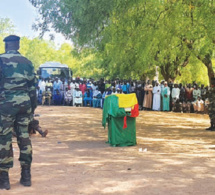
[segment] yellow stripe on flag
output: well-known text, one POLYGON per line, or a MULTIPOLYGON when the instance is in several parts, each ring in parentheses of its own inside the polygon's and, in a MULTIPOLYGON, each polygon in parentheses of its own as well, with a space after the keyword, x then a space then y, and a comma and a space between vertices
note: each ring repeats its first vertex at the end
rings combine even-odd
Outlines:
POLYGON ((119 108, 127 108, 132 107, 133 109, 134 105, 138 104, 137 98, 135 93, 131 93, 133 94, 114 94, 118 97, 119 103, 119 108))

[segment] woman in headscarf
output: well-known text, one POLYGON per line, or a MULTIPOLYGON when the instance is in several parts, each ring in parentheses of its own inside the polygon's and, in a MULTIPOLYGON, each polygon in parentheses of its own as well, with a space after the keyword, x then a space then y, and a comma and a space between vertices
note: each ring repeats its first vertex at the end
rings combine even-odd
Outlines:
POLYGON ((167 82, 164 82, 164 88, 162 93, 163 103, 163 111, 170 111, 169 103, 170 101, 170 90, 167 84, 167 82))

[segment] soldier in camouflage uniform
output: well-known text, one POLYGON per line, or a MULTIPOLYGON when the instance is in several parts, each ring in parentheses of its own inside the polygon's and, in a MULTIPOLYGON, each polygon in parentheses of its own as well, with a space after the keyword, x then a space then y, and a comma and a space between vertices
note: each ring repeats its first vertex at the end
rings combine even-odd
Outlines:
POLYGON ((34 68, 32 64, 28 59, 24 57, 18 52, 19 48, 19 42, 20 38, 16 36, 12 35, 4 38, 5 46, 5 53, 0 55, 0 121, 1 119, 0 126, 0 189, 10 189, 9 175, 8 174, 9 168, 13 167, 12 133, 14 128, 16 133, 18 145, 20 150, 20 154, 19 159, 21 166, 21 176, 20 183, 25 186, 31 186, 31 179, 30 168, 32 160, 32 149, 31 142, 29 138, 28 127, 30 120, 30 116, 36 107, 36 98, 35 79, 34 68))
POLYGON ((211 82, 211 86, 208 92, 207 97, 209 101, 208 110, 209 115, 211 124, 211 126, 205 130, 215 131, 215 78, 212 78, 211 82))

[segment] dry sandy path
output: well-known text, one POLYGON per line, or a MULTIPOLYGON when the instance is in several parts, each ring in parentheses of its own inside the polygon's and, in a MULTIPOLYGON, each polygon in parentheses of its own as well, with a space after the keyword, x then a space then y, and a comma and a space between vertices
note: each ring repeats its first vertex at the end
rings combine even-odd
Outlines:
POLYGON ((107 132, 101 125, 101 117, 102 113, 101 109, 85 108, 61 107, 51 107, 46 106, 37 108, 36 113, 40 114, 39 120, 43 129, 49 129, 49 133, 47 138, 43 138, 38 135, 32 136, 33 151, 32 178, 33 185, 29 188, 23 187, 19 184, 20 172, 18 157, 18 148, 14 142, 15 167, 10 170, 11 191, 0 191, 0 195, 67 195, 76 195, 80 194, 99 195, 109 194, 116 195, 215 195, 215 132, 208 132, 204 130, 209 124, 208 116, 204 115, 174 113, 152 112, 142 111, 137 120, 137 137, 138 145, 133 147, 111 147, 104 142, 107 140, 107 132), (139 148, 148 149, 144 152, 139 152, 139 148))

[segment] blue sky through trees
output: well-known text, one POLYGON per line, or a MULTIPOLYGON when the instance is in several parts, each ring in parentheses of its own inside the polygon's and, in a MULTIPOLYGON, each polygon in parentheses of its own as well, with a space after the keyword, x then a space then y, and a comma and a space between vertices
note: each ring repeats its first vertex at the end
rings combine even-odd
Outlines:
MULTIPOLYGON (((10 18, 14 25, 16 34, 20 36, 25 36, 31 38, 38 37, 39 33, 32 30, 32 26, 38 16, 37 10, 34 8, 28 0, 0 0, 0 17, 3 18, 10 18)), ((55 36, 55 42, 58 46, 59 45, 66 41, 65 40, 63 36, 52 32, 55 36)), ((45 34, 44 39, 49 39, 49 35, 45 34)))
POLYGON ((30 4, 28 0, 0 0, 0 17, 5 18, 5 17, 10 18, 14 25, 15 25, 16 29, 15 29, 17 34, 21 36, 24 36, 33 37, 37 35, 38 35, 38 33, 33 31, 32 29, 32 25, 34 22, 37 16, 37 13, 35 8, 30 4))

